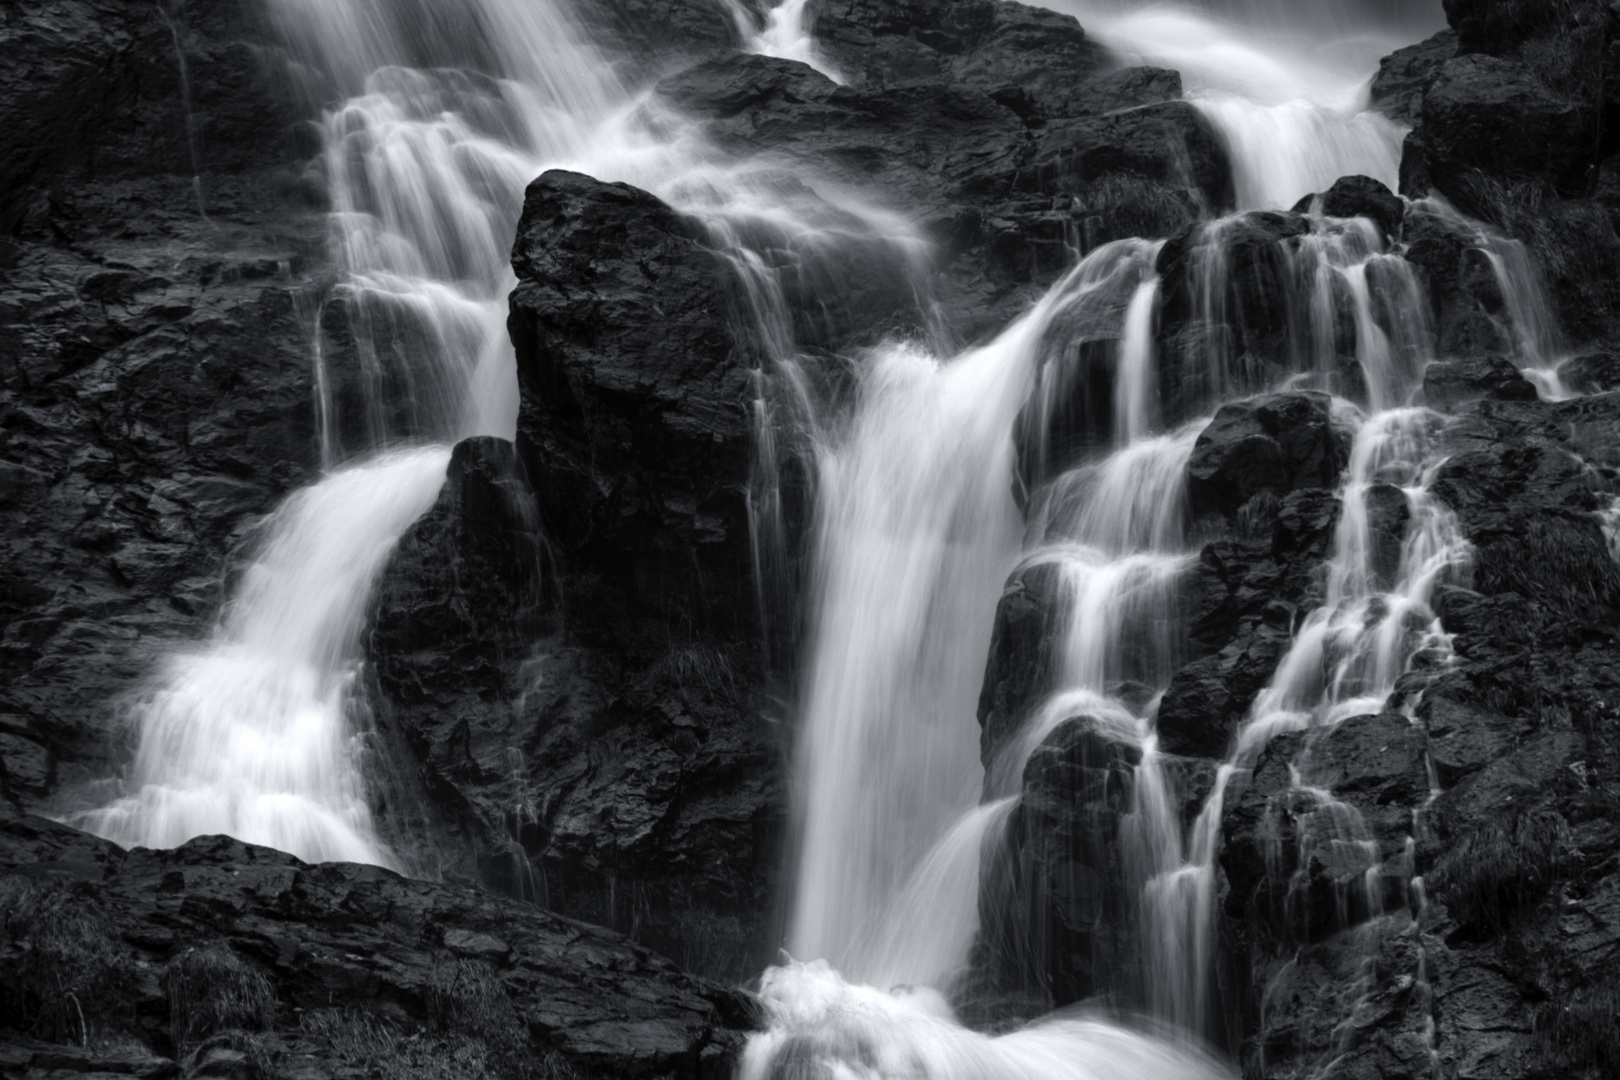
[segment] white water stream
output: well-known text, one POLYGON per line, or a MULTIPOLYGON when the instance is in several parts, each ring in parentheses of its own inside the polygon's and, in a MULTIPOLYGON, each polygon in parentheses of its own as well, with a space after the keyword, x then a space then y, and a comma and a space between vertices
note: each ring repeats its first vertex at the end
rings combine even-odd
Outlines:
MULTIPOLYGON (((761 323, 782 326, 764 263, 736 238, 761 234, 815 262, 849 241, 890 245, 902 267, 921 249, 905 222, 851 197, 824 203, 768 166, 728 160, 705 145, 694 126, 648 94, 625 87, 557 0, 472 0, 442 5, 375 0, 268 0, 273 14, 318 91, 339 96, 322 118, 333 258, 346 275, 339 291, 354 333, 356 370, 334 371, 334 358, 315 352, 323 478, 271 516, 212 640, 169 661, 133 703, 137 749, 118 798, 74 820, 121 843, 168 847, 212 831, 282 848, 307 859, 396 863, 373 829, 362 765, 363 739, 350 720, 370 591, 400 535, 434 503, 454 441, 473 435, 514 436, 518 394, 506 324, 510 249, 526 184, 548 168, 563 167, 640 185, 709 223, 718 249, 729 252, 761 323), (342 430, 340 383, 357 384, 363 409, 358 430, 342 430)), ((756 36, 759 49, 796 47, 799 3, 780 13, 756 36)), ((765 332, 767 347, 786 355, 792 342, 765 332)))
MULTIPOLYGON (((1193 1047, 1206 1018, 1212 896, 1223 794, 1271 735, 1376 709, 1419 649, 1445 647, 1427 602, 1437 581, 1466 554, 1448 514, 1425 494, 1437 416, 1412 404, 1431 335, 1404 262, 1366 224, 1321 222, 1290 256, 1304 288, 1291 383, 1331 386, 1335 290, 1354 298, 1357 376, 1367 411, 1337 410, 1357 430, 1324 602, 1304 623, 1270 687, 1259 696, 1196 826, 1185 832, 1155 745, 1153 705, 1120 684, 1161 692, 1180 661, 1175 586, 1197 552, 1185 520, 1183 477, 1201 423, 1165 428, 1154 344, 1160 299, 1154 245, 1132 240, 1097 249, 997 339, 951 358, 892 343, 863 359, 853 413, 816 428, 817 496, 794 806, 798 845, 785 964, 763 976, 769 1028, 750 1043, 741 1074, 759 1080, 802 1066, 858 1078, 1190 1078, 1222 1072, 1193 1047), (961 1026, 947 1004, 977 935, 980 853, 1006 831, 1025 762, 1054 729, 1078 721, 1140 751, 1127 842, 1149 969, 1146 1008, 1181 1034, 1163 1039, 1092 1020, 1053 1018, 992 1039, 961 1026), (1128 295, 1116 355, 1111 446, 1034 493, 1027 522, 1012 497, 1013 424, 1035 387, 1061 315, 1128 295), (997 602, 1013 569, 1056 566, 1068 615, 1054 689, 984 778, 974 714, 997 602), (1399 486, 1411 518, 1392 579, 1372 573, 1365 495, 1375 482, 1399 486)), ((554 0, 465 0, 439 5, 378 0, 271 0, 294 51, 341 101, 324 116, 334 249, 359 334, 366 431, 340 431, 331 395, 321 401, 328 473, 273 514, 210 643, 172 659, 138 702, 139 747, 122 797, 83 821, 121 843, 165 846, 217 830, 314 858, 391 862, 372 828, 350 704, 368 595, 400 534, 434 502, 453 440, 476 433, 512 436, 516 395, 506 330, 507 254, 525 183, 553 165, 638 184, 702 219, 735 264, 773 359, 789 360, 793 346, 761 260, 738 239, 760 224, 786 243, 833 249, 850 231, 914 256, 920 246, 905 222, 846 196, 827 203, 795 196, 766 169, 723 159, 655 99, 622 86, 554 0), (414 346, 399 349, 387 327, 409 327, 414 346)), ((1051 0, 1119 52, 1183 71, 1189 94, 1229 143, 1242 207, 1285 207, 1353 172, 1394 183, 1402 131, 1364 109, 1369 60, 1418 35, 1337 37, 1338 50, 1301 44, 1335 22, 1325 7, 1271 32, 1253 21, 1288 5, 1236 4, 1239 17, 1182 8, 1051 0)), ((825 66, 807 29, 805 0, 786 0, 761 22, 734 3, 740 41, 757 51, 825 66)), ((1212 351, 1205 409, 1266 386, 1244 385, 1212 351)), ((1211 303, 1224 296, 1220 221, 1204 230, 1211 303)))

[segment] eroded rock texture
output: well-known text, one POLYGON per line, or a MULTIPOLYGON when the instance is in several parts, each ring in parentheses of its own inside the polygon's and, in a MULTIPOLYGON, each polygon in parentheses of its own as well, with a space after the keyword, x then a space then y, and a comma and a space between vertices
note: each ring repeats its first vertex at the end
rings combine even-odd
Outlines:
POLYGON ((129 851, 42 819, 8 814, 0 824, 0 884, 8 916, 0 943, 1 1000, 14 1035, 0 1049, 0 1067, 8 1076, 57 1071, 94 1074, 335 1077, 378 1068, 407 1075, 484 1076, 722 1077, 752 1018, 752 1004, 743 994, 690 976, 617 934, 474 889, 412 881, 380 868, 341 864, 307 865, 286 854, 220 837, 201 837, 174 851, 129 851))
POLYGON ((47 5, 8 5, 0 22, 0 287, 0 735, 4 748, 0 787, 12 804, 41 805, 56 793, 111 774, 119 756, 118 703, 169 645, 203 635, 216 612, 223 558, 285 493, 310 477, 317 459, 309 340, 316 308, 329 284, 322 214, 309 201, 297 125, 303 117, 256 5, 217 0, 162 5, 106 0, 71 0, 47 5))

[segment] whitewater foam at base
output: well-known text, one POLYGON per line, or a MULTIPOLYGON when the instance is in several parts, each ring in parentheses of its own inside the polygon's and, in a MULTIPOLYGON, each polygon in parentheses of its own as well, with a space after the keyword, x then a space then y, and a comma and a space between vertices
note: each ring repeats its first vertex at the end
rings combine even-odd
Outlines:
POLYGON ((334 473, 290 499, 264 525, 264 537, 207 650, 177 655, 135 706, 141 736, 124 797, 75 821, 125 846, 173 847, 198 834, 219 833, 284 850, 310 861, 392 862, 375 837, 358 759, 363 749, 346 716, 370 591, 402 532, 432 505, 444 480, 449 449, 434 447, 391 454, 334 473))

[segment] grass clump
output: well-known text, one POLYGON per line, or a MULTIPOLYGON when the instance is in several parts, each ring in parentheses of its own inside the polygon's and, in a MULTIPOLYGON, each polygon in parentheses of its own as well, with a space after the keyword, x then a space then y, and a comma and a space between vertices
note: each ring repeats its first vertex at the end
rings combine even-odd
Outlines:
POLYGON ((527 1028, 492 965, 474 959, 441 960, 433 969, 425 1000, 430 1031, 449 1043, 464 1039, 477 1045, 488 1059, 492 1071, 511 1080, 524 1080, 551 1075, 544 1071, 545 1062, 533 1060, 527 1028))
POLYGON ((1541 1063, 1558 1075, 1572 1078, 1620 1076, 1620 975, 1606 981, 1584 987, 1558 1000, 1545 1003, 1536 1015, 1535 1043, 1541 1063))
POLYGON ((207 946, 189 948, 170 960, 167 977, 171 1038, 177 1048, 191 1047, 213 1035, 232 1030, 248 1032, 270 1028, 274 1021, 276 994, 272 981, 220 943, 207 946))
POLYGON ((137 965, 113 922, 86 884, 37 884, 10 877, 0 882, 0 1028, 9 1028, 43 1040, 88 1046, 116 1042, 136 1031, 137 965))
POLYGON ((736 701, 740 695, 743 681, 733 660, 725 651, 706 642, 671 643, 666 653, 652 666, 651 675, 655 681, 671 684, 683 694, 691 696, 700 692, 720 701, 736 701))
POLYGON ((1457 922, 1500 934, 1518 913, 1538 902, 1552 886, 1562 868, 1569 842, 1569 827, 1557 812, 1538 811, 1487 822, 1460 838, 1441 859, 1435 870, 1437 890, 1457 922))
POLYGON ((376 1080, 487 1080, 492 1076, 513 1080, 578 1080, 574 1069, 556 1051, 536 1055, 529 1046, 526 1031, 492 969, 475 961, 455 961, 438 964, 432 975, 427 994, 428 1022, 426 1030, 406 1032, 376 1015, 357 1009, 320 1008, 302 1015, 300 1032, 325 1041, 333 1057, 343 1064, 365 1068, 376 1080))

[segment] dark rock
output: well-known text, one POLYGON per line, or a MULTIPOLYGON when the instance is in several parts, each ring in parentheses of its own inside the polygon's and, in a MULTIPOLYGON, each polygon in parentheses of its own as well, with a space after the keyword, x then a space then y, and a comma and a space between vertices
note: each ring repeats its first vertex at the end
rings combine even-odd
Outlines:
POLYGON ((571 595, 579 632, 649 615, 737 632, 752 618, 746 487, 750 465, 749 358, 731 333, 721 267, 698 226, 640 190, 553 170, 529 186, 513 259, 520 283, 512 295, 510 324, 523 392, 518 441, 549 537, 582 582, 587 570, 605 584, 597 595, 571 595))
POLYGON ((1292 280, 1292 242, 1311 228, 1304 215, 1258 212, 1189 226, 1168 240, 1158 260, 1163 296, 1158 339, 1158 381, 1167 420, 1185 420, 1235 394, 1259 392, 1292 373, 1291 341, 1286 296, 1292 280), (1224 272, 1218 280, 1206 280, 1206 256, 1211 248, 1220 250, 1224 272))
POLYGON ((1482 55, 1464 55, 1444 63, 1424 97, 1421 129, 1424 160, 1429 182, 1465 210, 1476 210, 1481 203, 1472 176, 1478 170, 1503 183, 1540 182, 1570 193, 1582 187, 1595 143, 1591 110, 1548 89, 1531 69, 1518 62, 1482 55))
POLYGON ((498 440, 463 444, 456 453, 469 475, 406 537, 383 583, 374 647, 382 703, 378 723, 405 736, 439 816, 446 872, 604 924, 620 926, 702 968, 739 979, 767 960, 766 919, 780 825, 779 748, 760 710, 764 674, 757 624, 746 494, 752 457, 750 349, 734 335, 728 280, 701 227, 642 191, 554 171, 531 184, 513 258, 519 277, 510 319, 522 390, 516 457, 498 440))
POLYGON ((1446 29, 1439 32, 1424 41, 1405 47, 1382 59, 1370 91, 1370 106, 1399 122, 1410 125, 1415 123, 1421 114, 1423 96, 1445 62, 1458 54, 1458 37, 1454 30, 1446 29))
POLYGON ((1061 568, 1053 563, 1042 563, 1015 572, 1009 579, 997 610, 993 635, 978 707, 978 717, 981 727, 981 759, 987 770, 1037 706, 1053 688, 1053 650, 1062 630, 1061 568))
POLYGON ((629 54, 623 64, 629 81, 645 79, 648 63, 668 67, 696 57, 735 47, 742 42, 739 27, 725 5, 702 0, 605 0, 573 8, 571 13, 583 24, 592 43, 613 53, 629 54))
POLYGON ((1171 754, 1224 759, 1233 734, 1246 716, 1255 695, 1264 688, 1287 650, 1298 622, 1320 601, 1320 568, 1330 549, 1339 511, 1337 494, 1325 488, 1301 488, 1276 501, 1265 514, 1264 528, 1251 534, 1208 543, 1185 584, 1182 608, 1188 624, 1189 661, 1171 680, 1158 705, 1157 724, 1161 748, 1171 754))
POLYGON ((821 175, 879 189, 927 216, 928 209, 954 197, 994 198, 1007 193, 1027 154, 1029 134, 1013 112, 976 89, 931 85, 906 86, 880 92, 839 85, 800 62, 740 53, 711 59, 661 81, 659 92, 684 111, 708 120, 707 129, 723 147, 748 154, 773 152, 815 165, 821 175))
POLYGON ((294 189, 304 156, 292 134, 300 115, 260 8, 230 0, 194 0, 157 7, 103 0, 9 8, 0 36, 8 60, 0 79, 0 366, 0 723, 11 736, 0 749, 8 799, 37 807, 113 770, 123 748, 118 703, 169 647, 205 635, 215 614, 226 556, 284 493, 313 474, 317 459, 308 317, 329 287, 324 220, 294 189))
MULTIPOLYGON (((1036 294, 1026 287, 1049 283, 1069 266, 1076 241, 1086 247, 1131 235, 1165 236, 1195 219, 1199 209, 1228 205, 1231 183, 1224 150, 1201 114, 1185 103, 1159 99, 1160 75, 1128 69, 1103 73, 1088 100, 1121 102, 1145 95, 1155 99, 1107 116, 1090 107, 1029 128, 1030 100, 1020 88, 922 74, 889 83, 840 86, 801 63, 749 55, 718 56, 665 79, 658 87, 673 103, 701 120, 719 145, 746 155, 771 154, 785 164, 799 163, 828 179, 874 191, 903 206, 935 248, 936 297, 964 339, 998 330, 1036 294)), ((909 288, 911 267, 895 265, 892 247, 852 260, 844 251, 834 272, 817 274, 818 289, 831 284, 835 313, 849 294, 852 326, 875 334, 903 332, 922 324, 909 288)), ((807 206, 819 201, 795 178, 791 198, 807 206)))
POLYGON ((1051 123, 1038 134, 1033 158, 1018 180, 1021 191, 1068 191, 1104 176, 1126 176, 1196 193, 1204 209, 1218 213, 1232 204, 1230 169, 1225 150, 1201 113, 1189 103, 1172 101, 1099 117, 1083 117, 1051 123))
POLYGON ((1538 395, 1535 386, 1523 377, 1513 363, 1499 354, 1432 362, 1425 371, 1423 388, 1425 401, 1430 407, 1449 411, 1466 402, 1480 398, 1491 398, 1501 400, 1532 400, 1538 395))
POLYGON ((1051 1007, 1061 1007, 1125 983, 1125 962, 1132 954, 1133 911, 1125 886, 1126 870, 1120 838, 1121 821, 1129 812, 1139 749, 1112 740, 1094 719, 1082 715, 1063 722, 1032 755, 1024 771, 1021 797, 1008 826, 1007 841, 985 876, 987 887, 981 893, 982 938, 989 950, 988 964, 999 986, 1034 992, 1051 1007))
POLYGON ((1326 192, 1303 199, 1294 208, 1295 213, 1308 213, 1318 198, 1322 213, 1331 217, 1347 218, 1365 217, 1375 222, 1387 237, 1397 236, 1405 214, 1405 203, 1380 182, 1366 176, 1352 176, 1339 179, 1326 192))
POLYGON ((1197 440, 1188 465, 1188 496, 1194 515, 1217 514, 1233 520, 1241 507, 1266 490, 1278 499, 1299 488, 1333 489, 1348 458, 1348 436, 1333 423, 1330 399, 1324 393, 1277 394, 1223 406, 1197 440))
POLYGON ((1050 119, 1110 112, 1180 98, 1180 75, 1156 68, 1117 68, 1071 16, 1003 0, 975 0, 969 3, 946 3, 939 0, 825 0, 809 5, 819 41, 832 65, 858 85, 889 87, 947 82, 979 90, 1007 104, 1033 125, 1050 119))
POLYGON ((1230 750, 1233 736, 1242 722, 1255 695, 1266 686, 1292 641, 1292 607, 1278 603, 1268 610, 1266 619, 1250 620, 1219 652, 1191 661, 1176 674, 1160 703, 1157 720, 1160 745, 1167 753, 1223 760, 1230 750))
MULTIPOLYGON (((226 1068, 246 1047, 311 1076, 343 1075, 345 1056, 364 1052, 366 1032, 380 1028, 394 1040, 381 1040, 367 1068, 400 1051, 395 1040, 416 1036, 423 1054, 450 1053, 458 1038, 488 1053, 495 1075, 524 1076, 526 1059, 555 1055, 556 1062, 591 1074, 698 1077, 700 1058, 732 1055, 753 1022, 753 1005, 743 994, 691 977, 617 934, 466 888, 408 880, 380 868, 347 864, 305 865, 291 856, 219 837, 199 838, 174 851, 123 850, 44 819, 10 817, 0 823, 0 872, 9 896, 20 898, 0 947, 7 989, 45 995, 33 1007, 89 986, 111 968, 136 973, 119 1002, 95 1001, 98 1013, 123 1018, 105 1033, 169 1055, 170 997, 158 988, 165 966, 170 980, 189 946, 222 950, 223 963, 271 991, 263 1029, 236 1032, 234 1042, 205 1043, 192 1060, 226 1068), (26 963, 31 948, 60 948, 42 911, 77 919, 72 934, 103 935, 110 944, 55 971, 75 983, 42 984, 26 963)), ((40 1068, 123 1072, 155 1078, 174 1072, 174 1063, 146 1049, 99 1057, 79 1048, 14 1044, 5 1053, 40 1068)), ((27 1020, 25 1013, 7 1013, 8 1027, 27 1020)))
POLYGON ((1601 393, 1620 388, 1620 356, 1610 353, 1598 353, 1574 357, 1560 366, 1558 372, 1566 390, 1576 393, 1585 394, 1601 393))

